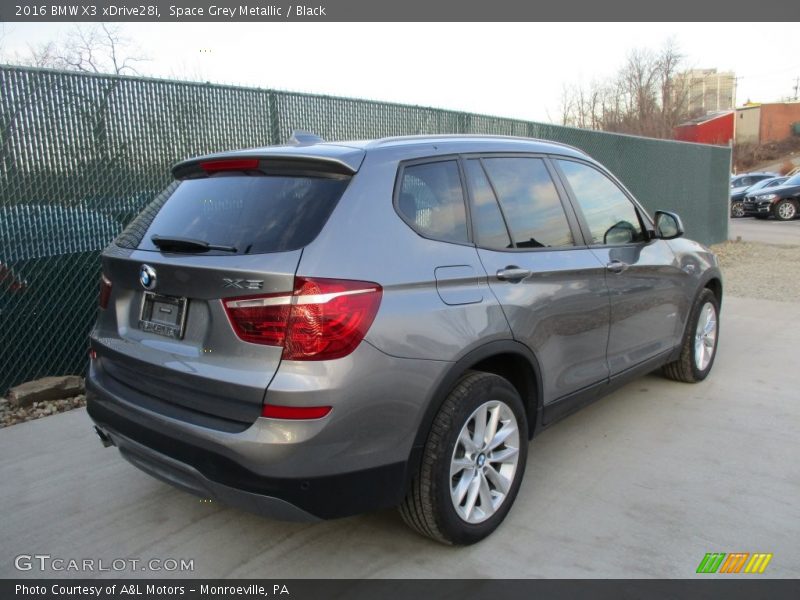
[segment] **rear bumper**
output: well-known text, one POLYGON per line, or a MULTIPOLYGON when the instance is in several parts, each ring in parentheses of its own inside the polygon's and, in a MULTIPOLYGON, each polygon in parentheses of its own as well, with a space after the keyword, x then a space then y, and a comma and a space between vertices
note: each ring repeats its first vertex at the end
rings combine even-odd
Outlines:
POLYGON ((341 517, 397 505, 404 495, 407 463, 403 462, 367 469, 318 477, 268 477, 251 471, 227 457, 206 448, 195 445, 178 436, 172 437, 145 426, 124 405, 105 395, 94 385, 87 389, 87 411, 99 430, 117 446, 124 458, 148 474, 190 493, 265 516, 283 520, 308 521, 341 517))
POLYGON ((397 505, 402 501, 410 478, 410 465, 416 465, 419 449, 412 448, 431 390, 449 362, 391 358, 365 342, 350 356, 329 363, 284 362, 269 387, 265 402, 289 406, 333 406, 332 412, 324 418, 312 420, 284 420, 259 417, 249 424, 229 422, 170 403, 168 398, 153 398, 115 378, 103 354, 103 347, 98 344, 98 357, 91 361, 87 381, 87 411, 97 426, 116 444, 127 459, 144 470, 187 491, 277 518, 336 518, 397 505))
POLYGON ((280 498, 252 493, 225 485, 212 480, 192 466, 155 451, 125 436, 104 424, 97 426, 103 435, 117 447, 124 458, 132 464, 150 475, 183 490, 202 498, 213 499, 228 505, 282 520, 293 521, 314 521, 320 519, 280 498))

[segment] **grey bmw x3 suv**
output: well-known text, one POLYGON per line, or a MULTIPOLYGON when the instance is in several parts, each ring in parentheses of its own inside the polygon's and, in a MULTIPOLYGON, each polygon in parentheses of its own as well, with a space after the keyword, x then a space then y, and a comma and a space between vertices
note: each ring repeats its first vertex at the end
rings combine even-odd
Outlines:
POLYGON ((490 534, 507 515, 521 484, 530 437, 583 405, 636 377, 662 367, 667 377, 686 382, 702 381, 712 368, 717 344, 722 281, 716 258, 707 248, 684 237, 677 215, 657 211, 654 220, 607 170, 578 149, 550 142, 502 137, 432 136, 332 143, 301 136, 293 145, 237 151, 187 160, 173 167, 175 181, 103 252, 99 318, 91 336, 87 409, 102 440, 142 470, 192 493, 282 519, 326 519, 397 505, 407 523, 422 534, 447 543, 470 544, 490 534))

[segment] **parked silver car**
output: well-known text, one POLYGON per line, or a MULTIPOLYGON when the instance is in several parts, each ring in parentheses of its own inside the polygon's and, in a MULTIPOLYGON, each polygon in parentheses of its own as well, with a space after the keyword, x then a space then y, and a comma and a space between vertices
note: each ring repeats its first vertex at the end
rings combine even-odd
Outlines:
POLYGON ((278 518, 327 519, 398 504, 406 522, 421 533, 446 543, 469 544, 486 537, 504 520, 520 487, 532 435, 634 377, 661 367, 673 379, 692 383, 704 379, 712 368, 717 345, 722 284, 716 257, 704 246, 684 238, 679 217, 658 211, 654 220, 607 170, 577 149, 555 143, 503 137, 425 136, 333 143, 306 138, 293 145, 240 151, 187 160, 174 167, 175 181, 104 252, 99 318, 92 334, 87 407, 102 440, 146 472, 196 494, 278 518))

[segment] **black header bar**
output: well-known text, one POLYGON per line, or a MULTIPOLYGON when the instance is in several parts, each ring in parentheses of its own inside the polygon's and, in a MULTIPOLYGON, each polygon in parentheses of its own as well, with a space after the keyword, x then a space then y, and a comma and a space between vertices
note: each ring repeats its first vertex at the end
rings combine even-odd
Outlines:
MULTIPOLYGON (((800 2, 791 0, 709 0, 673 0, 657 2, 638 0, 572 0, 568 2, 554 2, 519 0, 300 0, 179 0, 0 0, 0 21, 37 22, 235 22, 284 21, 377 22, 481 22, 626 21, 670 21, 693 22, 746 21, 795 21, 800 17, 800 2)), ((708 31, 711 36, 724 35, 724 31, 708 31)))
POLYGON ((800 581, 731 576, 725 579, 661 580, 349 580, 284 580, 278 579, 252 580, 128 580, 88 579, 0 580, 0 597, 6 600, 18 599, 39 600, 160 600, 164 599, 207 600, 247 599, 294 600, 342 599, 363 600, 420 600, 430 598, 457 598, 461 600, 511 600, 537 598, 567 600, 623 600, 654 599, 741 600, 766 597, 772 600, 795 599, 800 597, 800 581))

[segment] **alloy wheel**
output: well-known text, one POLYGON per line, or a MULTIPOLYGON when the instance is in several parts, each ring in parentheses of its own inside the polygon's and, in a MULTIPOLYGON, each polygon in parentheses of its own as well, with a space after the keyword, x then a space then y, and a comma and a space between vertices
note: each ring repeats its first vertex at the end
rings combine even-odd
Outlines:
POLYGON ((778 208, 778 214, 780 218, 785 220, 789 220, 794 218, 796 213, 796 209, 795 205, 791 202, 783 202, 778 208))
POLYGON ((450 490, 453 506, 461 519, 472 524, 481 523, 494 515, 506 499, 515 477, 519 460, 519 428, 514 412, 504 402, 493 400, 480 405, 467 420, 460 432, 452 455, 450 467, 450 490))
POLYGON ((695 355, 695 364, 698 370, 702 371, 706 369, 713 358, 716 347, 717 329, 717 316, 715 307, 712 303, 706 302, 701 309, 698 319, 695 335, 694 353, 695 355))

